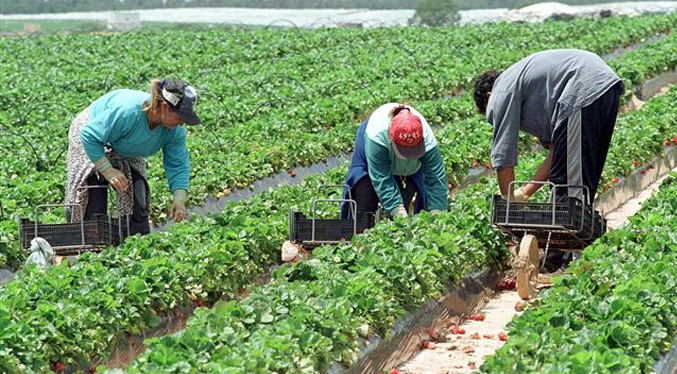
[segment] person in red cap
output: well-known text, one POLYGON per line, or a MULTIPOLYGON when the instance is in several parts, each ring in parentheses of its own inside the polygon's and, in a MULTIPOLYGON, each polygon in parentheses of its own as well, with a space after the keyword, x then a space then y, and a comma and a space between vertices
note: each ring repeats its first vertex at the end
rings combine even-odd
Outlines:
POLYGON ((170 217, 179 222, 187 216, 186 204, 188 197, 190 165, 186 141, 186 130, 182 124, 195 125, 202 123, 194 111, 197 99, 196 90, 181 79, 168 79, 151 81, 150 92, 123 89, 111 91, 95 101, 75 118, 69 130, 69 143, 67 159, 68 181, 66 195, 66 203, 79 205, 83 209, 69 209, 69 221, 76 222, 83 218, 92 219, 94 214, 107 214, 107 188, 83 189, 88 186, 113 186, 118 194, 118 211, 124 216, 130 215, 130 234, 145 234, 149 232, 150 193, 146 173, 146 158, 162 150, 164 169, 173 198, 170 217))
MULTIPOLYGON (((350 195, 357 203, 357 216, 377 212, 379 203, 391 217, 406 217, 411 213, 417 213, 422 210, 428 210, 432 213, 438 213, 448 208, 448 190, 445 169, 435 136, 425 118, 411 106, 395 103, 389 103, 378 108, 360 125, 346 183, 349 188, 344 191, 344 199, 350 195), (413 212, 408 209, 416 194, 413 212)), ((351 217, 350 204, 343 204, 341 214, 344 219, 351 217)))

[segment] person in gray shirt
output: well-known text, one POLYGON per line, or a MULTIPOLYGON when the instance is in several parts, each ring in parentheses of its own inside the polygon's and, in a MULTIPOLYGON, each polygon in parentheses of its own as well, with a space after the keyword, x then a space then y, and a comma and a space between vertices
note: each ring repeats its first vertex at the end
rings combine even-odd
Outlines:
MULTIPOLYGON (((481 75, 476 79, 474 97, 479 112, 486 115, 489 123, 493 125, 493 143, 491 155, 492 166, 496 171, 501 193, 504 197, 513 192, 514 201, 525 202, 538 190, 541 184, 529 183, 513 191, 508 191, 510 183, 514 180, 514 168, 517 164, 518 154, 518 133, 520 129, 538 138, 543 146, 549 150, 548 156, 538 169, 531 181, 550 181, 556 184, 567 184, 587 187, 587 203, 592 202, 600 180, 616 120, 620 97, 625 90, 621 80, 599 56, 590 52, 572 49, 545 51, 533 54, 514 64, 502 73, 492 70, 481 75)), ((581 187, 558 190, 558 200, 573 196, 582 199, 586 192, 581 187)))

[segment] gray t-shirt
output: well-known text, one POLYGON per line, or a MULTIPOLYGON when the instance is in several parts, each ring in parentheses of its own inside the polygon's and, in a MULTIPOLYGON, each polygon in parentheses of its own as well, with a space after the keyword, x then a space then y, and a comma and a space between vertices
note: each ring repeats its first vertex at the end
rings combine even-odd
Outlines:
POLYGON ((555 129, 564 123, 574 109, 590 105, 604 93, 621 80, 599 56, 590 52, 571 49, 563 49, 540 52, 524 58, 499 75, 495 83, 487 107, 487 119, 493 126, 493 145, 491 154, 492 164, 495 169, 517 165, 518 143, 518 130, 521 129, 536 137, 543 143, 550 143, 555 129))

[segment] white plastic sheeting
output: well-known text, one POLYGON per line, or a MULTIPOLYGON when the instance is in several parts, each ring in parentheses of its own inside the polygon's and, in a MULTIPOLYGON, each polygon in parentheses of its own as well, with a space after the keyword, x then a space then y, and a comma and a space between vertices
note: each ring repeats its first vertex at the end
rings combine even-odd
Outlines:
MULTIPOLYGON (((224 23, 265 26, 270 25, 286 27, 313 27, 351 25, 359 24, 365 27, 407 25, 407 21, 414 15, 414 10, 325 9, 265 9, 243 8, 174 8, 172 9, 146 9, 137 11, 141 22, 211 23, 219 24, 224 23)), ((615 3, 572 7, 557 3, 536 4, 519 10, 497 9, 488 9, 461 11, 461 23, 482 23, 506 20, 516 22, 539 22, 561 12, 579 17, 596 15, 602 10, 608 10, 617 15, 637 15, 647 13, 664 13, 677 11, 677 1, 658 1, 654 2, 637 2, 615 3)), ((0 15, 0 20, 24 20, 35 19, 58 20, 90 20, 107 21, 111 12, 73 12, 69 13, 0 15)))

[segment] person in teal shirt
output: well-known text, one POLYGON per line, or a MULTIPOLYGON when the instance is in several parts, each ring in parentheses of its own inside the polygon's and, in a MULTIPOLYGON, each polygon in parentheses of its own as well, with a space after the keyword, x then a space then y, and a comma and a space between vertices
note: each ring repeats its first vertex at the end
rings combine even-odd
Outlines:
POLYGON ((190 164, 186 141, 186 130, 182 124, 195 125, 202 123, 194 111, 197 99, 196 90, 180 79, 166 79, 151 81, 150 93, 126 89, 115 90, 106 94, 95 101, 75 118, 69 130, 69 144, 67 161, 68 179, 66 203, 81 205, 82 210, 70 209, 70 222, 77 221, 81 218, 90 219, 96 214, 107 214, 107 188, 81 188, 112 185, 118 194, 118 210, 124 215, 130 215, 130 234, 145 234, 149 232, 150 192, 148 186, 146 168, 146 158, 162 150, 164 169, 173 198, 170 217, 178 222, 186 218, 190 170, 190 164))
MULTIPOLYGON (((425 210, 437 213, 448 209, 448 185, 444 166, 436 138, 425 118, 411 106, 395 103, 388 103, 376 109, 358 130, 355 148, 348 173, 346 184, 349 188, 344 191, 344 198, 352 197, 357 203, 357 215, 361 216, 367 213, 375 213, 378 209, 378 203, 392 217, 406 217, 410 214, 425 210), (413 211, 408 208, 416 195, 413 211)), ((343 219, 351 217, 349 204, 343 204, 341 214, 343 219)))

